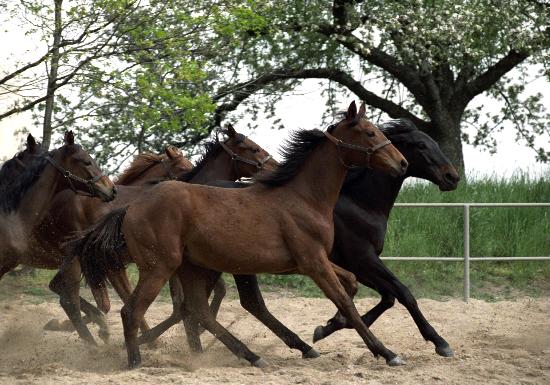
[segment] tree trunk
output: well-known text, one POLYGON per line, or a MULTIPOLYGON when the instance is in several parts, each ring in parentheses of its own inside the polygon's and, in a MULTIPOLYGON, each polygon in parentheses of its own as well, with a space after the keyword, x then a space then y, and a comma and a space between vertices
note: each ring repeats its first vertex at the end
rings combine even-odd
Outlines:
POLYGON ((55 89, 57 80, 60 55, 59 45, 61 41, 62 25, 61 19, 62 5, 62 0, 54 0, 55 5, 55 9, 54 11, 55 15, 53 39, 53 49, 51 54, 50 69, 48 76, 47 96, 44 114, 43 129, 43 140, 42 144, 43 148, 47 150, 50 146, 52 130, 52 120, 55 97, 55 89))
POLYGON ((428 133, 433 139, 437 141, 441 149, 458 171, 462 177, 465 175, 465 169, 461 137, 460 122, 449 119, 439 120, 438 118, 437 122, 432 122, 430 130, 428 133))

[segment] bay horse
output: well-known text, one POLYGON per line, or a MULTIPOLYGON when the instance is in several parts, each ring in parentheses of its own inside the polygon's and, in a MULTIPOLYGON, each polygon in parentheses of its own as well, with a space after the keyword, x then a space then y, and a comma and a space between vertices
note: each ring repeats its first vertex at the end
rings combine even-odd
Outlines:
MULTIPOLYGON (((257 172, 265 170, 274 170, 278 164, 265 150, 245 136, 235 131, 234 127, 229 124, 226 131, 227 135, 234 140, 224 143, 218 140, 205 143, 205 152, 191 172, 185 173, 178 177, 179 181, 196 184, 203 184, 217 180, 233 181, 254 176, 257 172)), ((181 307, 183 303, 183 290, 178 277, 174 276, 169 280, 171 296, 173 303, 173 313, 165 320, 151 329, 143 332, 138 339, 138 344, 151 343, 169 328, 181 320, 181 307)), ((214 297, 211 304, 212 312, 216 315, 226 291, 224 280, 219 279, 214 286, 214 297)), ((302 351, 314 354, 312 347, 304 343, 302 351)), ((191 329, 187 332, 192 334, 195 329, 191 329)), ((184 328, 188 329, 189 323, 186 323, 184 328)))
MULTIPOLYGON (((422 314, 414 297, 409 290, 385 265, 379 256, 383 249, 388 220, 393 206, 404 181, 407 177, 414 177, 430 181, 438 186, 441 191, 450 191, 455 190, 460 179, 459 174, 434 140, 419 130, 410 120, 400 119, 382 123, 379 128, 406 158, 409 164, 406 174, 396 178, 375 170, 367 169, 351 170, 347 175, 334 210, 335 236, 333 251, 330 256, 331 262, 355 274, 358 281, 362 284, 373 289, 382 295, 380 303, 361 317, 369 328, 383 312, 393 306, 396 299, 406 307, 425 339, 434 343, 437 354, 446 357, 453 357, 453 351, 447 342, 439 335, 422 314)), ((287 328, 270 313, 263 300, 256 276, 244 275, 234 275, 242 306, 262 322, 291 348, 296 348, 304 343, 298 336, 287 328)), ((325 326, 320 326, 315 329, 313 341, 315 342, 345 327, 351 328, 339 311, 325 326)), ((240 184, 217 181, 213 185, 221 187, 244 187, 240 184)), ((195 349, 192 344, 201 344, 197 334, 188 336, 191 347, 195 349)), ((220 277, 220 273, 211 271, 209 281, 214 283, 220 277)), ((213 302, 221 302, 215 291, 213 302)), ((187 326, 186 330, 197 330, 191 326, 187 326)))
POLYGON ((383 356, 390 365, 401 364, 401 359, 382 344, 363 323, 352 301, 357 288, 354 275, 329 262, 328 256, 332 248, 334 232, 332 213, 347 171, 351 166, 372 167, 396 176, 404 175, 408 163, 376 126, 365 119, 365 104, 358 111, 354 101, 349 107, 345 119, 324 132, 317 130, 296 132, 287 150, 284 162, 273 172, 259 178, 257 183, 242 189, 226 189, 201 185, 165 182, 154 187, 147 198, 134 201, 132 205, 112 212, 69 245, 70 254, 80 258, 84 274, 91 286, 102 286, 108 270, 122 269, 125 262, 135 262, 139 271, 139 281, 130 299, 121 310, 129 367, 134 368, 142 363, 136 334, 140 320, 167 280, 177 271, 185 291, 186 300, 193 304, 194 317, 234 353, 258 367, 266 363, 216 321, 208 306, 206 290, 200 285, 193 291, 193 276, 186 273, 188 262, 198 266, 234 274, 278 273, 293 272, 309 276, 348 319, 374 355, 383 356))
MULTIPOLYGON (((196 183, 207 180, 225 178, 234 180, 251 176, 259 170, 264 168, 271 169, 274 162, 269 154, 252 140, 237 132, 229 124, 226 130, 222 132, 227 135, 226 141, 214 140, 205 144, 206 152, 194 168, 186 159, 184 165, 179 165, 176 173, 167 167, 168 173, 163 177, 196 183)), ((60 248, 63 241, 72 233, 84 230, 96 222, 105 214, 116 208, 124 207, 140 197, 147 197, 154 185, 150 184, 137 186, 119 186, 117 198, 112 202, 105 204, 80 197, 60 197, 59 202, 69 199, 72 204, 59 205, 58 210, 51 210, 50 220, 42 231, 44 242, 50 243, 50 251, 62 256, 60 248)), ((72 259, 65 262, 50 283, 50 288, 60 295, 60 302, 75 329, 83 340, 95 345, 95 341, 86 325, 86 321, 92 320, 100 325, 100 337, 106 341, 109 334, 102 314, 88 307, 81 309, 92 318, 82 320, 79 304, 86 304, 79 296, 81 269, 78 259, 72 259)), ((120 270, 109 272, 109 280, 124 303, 127 301, 133 291, 124 268, 120 270)), ((150 331, 145 319, 141 321, 141 328, 144 335, 143 342, 151 342, 165 330, 164 324, 171 323, 172 318, 150 331)), ((146 174, 137 167, 132 168, 117 180, 129 183, 144 183, 146 174)), ((93 292, 101 293, 101 298, 95 297, 105 312, 109 310, 107 293, 105 287, 97 288, 92 287, 93 292)), ((148 174, 157 177, 154 173, 151 167, 148 174)), ((180 283, 171 281, 171 288, 180 283)), ((217 292, 219 298, 219 290, 224 290, 223 284, 217 292)), ((179 309, 179 302, 175 302, 175 306, 179 309)))
POLYGON ((33 236, 33 229, 39 225, 47 213, 55 194, 62 190, 69 188, 79 194, 89 194, 107 202, 115 198, 116 188, 109 178, 103 175, 93 159, 84 151, 80 145, 75 144, 72 131, 67 131, 64 137, 64 146, 46 153, 38 149, 38 145, 30 135, 27 140, 27 160, 21 165, 17 156, 5 163, 0 170, 0 178, 2 187, 0 191, 0 244, 0 279, 8 272, 19 264, 40 268, 48 266, 43 261, 35 260, 29 252, 35 246, 37 241, 33 236), (15 162, 19 164, 19 171, 15 176, 13 172, 15 162))
MULTIPOLYGON (((81 231, 91 225, 104 214, 117 207, 125 205, 137 196, 143 188, 129 186, 140 186, 153 180, 174 178, 178 175, 192 168, 192 164, 177 147, 167 145, 163 155, 143 153, 136 156, 128 168, 117 178, 116 183, 118 195, 112 202, 103 202, 92 197, 75 194, 69 189, 59 192, 53 199, 50 209, 42 222, 33 231, 34 238, 38 240, 28 251, 32 258, 41 262, 44 267, 52 269, 60 269, 63 259, 62 243, 74 232, 81 231)), ((80 284, 80 271, 78 263, 65 267, 63 282, 57 274, 50 284, 50 289, 60 296, 64 290, 62 307, 71 307, 69 323, 60 323, 56 320, 52 320, 44 327, 48 330, 70 330, 74 328, 81 331, 81 336, 88 342, 95 343, 90 333, 83 329, 82 322, 94 322, 100 326, 99 335, 105 342, 109 337, 109 330, 103 314, 100 309, 105 313, 109 311, 109 301, 105 289, 91 289, 99 309, 94 306, 79 296, 80 284), (82 320, 74 314, 81 310, 86 314, 86 318, 82 320)), ((111 282, 118 292, 132 292, 126 274, 120 274, 118 279, 111 282)), ((145 322, 143 328, 149 328, 145 322)))

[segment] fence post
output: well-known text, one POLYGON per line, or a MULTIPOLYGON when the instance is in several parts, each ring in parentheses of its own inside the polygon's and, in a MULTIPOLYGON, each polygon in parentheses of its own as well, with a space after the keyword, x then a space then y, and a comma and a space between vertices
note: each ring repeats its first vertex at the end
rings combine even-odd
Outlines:
POLYGON ((464 225, 463 233, 464 249, 464 301, 467 303, 470 297, 470 214, 470 205, 465 203, 463 207, 464 209, 463 223, 464 225))

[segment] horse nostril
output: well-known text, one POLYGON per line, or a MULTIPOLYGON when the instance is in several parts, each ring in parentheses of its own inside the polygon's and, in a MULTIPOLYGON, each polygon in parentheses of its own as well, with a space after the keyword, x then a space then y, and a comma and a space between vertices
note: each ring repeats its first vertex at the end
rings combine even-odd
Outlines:
POLYGON ((402 159, 400 163, 400 164, 403 168, 407 168, 408 166, 408 162, 404 159, 402 159))
POLYGON ((447 180, 454 183, 459 181, 460 179, 460 178, 457 174, 456 176, 453 174, 448 172, 444 175, 447 180))

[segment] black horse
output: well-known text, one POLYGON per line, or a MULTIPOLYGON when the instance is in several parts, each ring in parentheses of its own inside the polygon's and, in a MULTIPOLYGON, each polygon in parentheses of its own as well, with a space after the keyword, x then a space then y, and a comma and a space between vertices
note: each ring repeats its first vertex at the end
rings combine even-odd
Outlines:
MULTIPOLYGON (((394 178, 369 169, 353 170, 348 173, 334 211, 335 239, 331 261, 356 275, 358 281, 380 293, 382 297, 381 302, 361 318, 369 326, 385 311, 393 306, 396 299, 404 305, 410 313, 425 339, 433 342, 437 353, 445 357, 453 357, 453 352, 448 343, 439 335, 422 314, 413 295, 384 264, 379 257, 383 248, 389 215, 404 181, 408 177, 416 177, 428 180, 439 186, 442 191, 455 190, 460 179, 457 172, 440 149, 437 143, 408 120, 393 120, 380 124, 380 128, 409 162, 409 169, 404 177, 394 178)), ((247 275, 234 275, 242 306, 270 329, 291 348, 300 350, 305 358, 311 358, 319 356, 313 349, 274 317, 265 306, 256 277, 247 275)), ((314 342, 326 337, 336 331, 348 327, 345 318, 338 313, 325 325, 317 327, 314 333, 314 342)), ((189 331, 198 328, 187 325, 188 341, 195 345, 200 344, 196 333, 190 335, 189 331)), ((242 187, 239 183, 222 181, 218 181, 210 184, 222 187, 242 187)), ((212 283, 217 281, 220 273, 212 272, 212 283)), ((218 305, 222 301, 215 296, 212 302, 218 305)))
MULTIPOLYGON (((428 180, 439 186, 441 191, 455 190, 460 177, 436 143, 427 135, 419 130, 409 120, 393 120, 380 125, 383 131, 409 162, 409 168, 405 177, 393 178, 371 170, 359 170, 350 173, 342 190, 334 212, 335 232, 335 240, 331 261, 355 274, 359 282, 377 291, 382 297, 380 303, 361 317, 368 327, 384 312, 393 306, 396 299, 406 307, 419 329, 424 339, 433 342, 437 353, 446 357, 452 356, 453 352, 447 342, 439 335, 422 314, 414 297, 406 286, 387 268, 379 257, 383 249, 388 219, 403 182, 407 177, 411 176, 428 180)), ((324 338, 338 330, 348 327, 345 319, 338 312, 326 325, 317 327, 314 333, 314 342, 324 338)))

